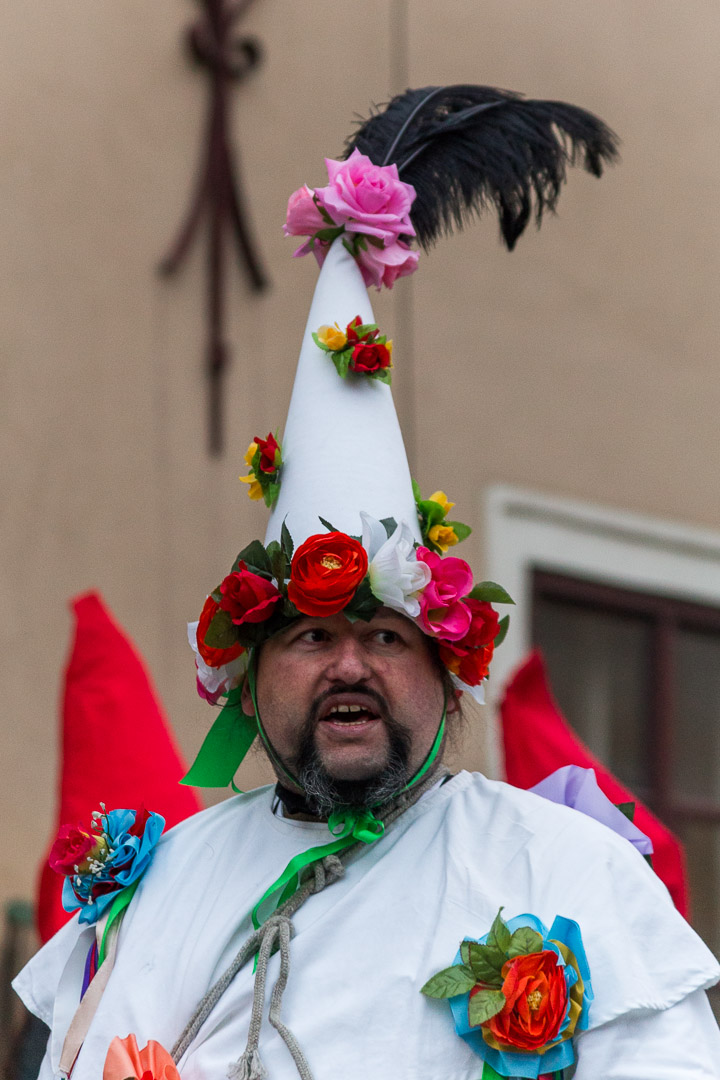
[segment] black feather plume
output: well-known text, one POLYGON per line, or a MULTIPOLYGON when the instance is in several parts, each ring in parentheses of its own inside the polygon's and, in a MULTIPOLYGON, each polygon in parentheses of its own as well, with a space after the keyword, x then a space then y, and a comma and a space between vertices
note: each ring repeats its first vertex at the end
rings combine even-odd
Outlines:
POLYGON ((519 94, 483 86, 459 85, 405 91, 365 121, 346 143, 346 157, 356 148, 380 166, 396 162, 401 179, 413 185, 417 193, 410 216, 419 242, 426 250, 442 235, 462 226, 493 204, 498 214, 502 236, 511 251, 533 214, 539 227, 545 211, 554 211, 569 166, 580 164, 595 176, 601 176, 604 164, 617 159, 617 137, 598 117, 578 107, 559 102, 523 99, 519 94))

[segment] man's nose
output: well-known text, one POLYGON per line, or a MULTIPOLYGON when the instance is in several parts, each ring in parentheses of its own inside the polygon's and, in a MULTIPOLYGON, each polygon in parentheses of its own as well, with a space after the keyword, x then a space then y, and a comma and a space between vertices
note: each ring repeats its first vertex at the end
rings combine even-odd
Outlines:
POLYGON ((366 651, 361 644, 351 634, 335 643, 324 674, 330 681, 351 684, 363 681, 369 677, 371 672, 366 651))

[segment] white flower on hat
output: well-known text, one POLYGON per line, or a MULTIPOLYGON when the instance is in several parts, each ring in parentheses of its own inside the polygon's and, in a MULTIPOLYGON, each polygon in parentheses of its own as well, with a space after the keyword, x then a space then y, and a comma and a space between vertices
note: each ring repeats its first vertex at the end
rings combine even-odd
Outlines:
POLYGON ((247 666, 247 654, 243 653, 227 664, 219 667, 210 667, 199 653, 197 642, 197 635, 198 621, 187 623, 188 635, 188 641, 195 655, 198 681, 206 692, 208 698, 215 700, 221 695, 225 695, 240 683, 247 666))
POLYGON ((430 568, 424 563, 418 561, 415 554, 413 533, 406 523, 401 522, 389 537, 382 523, 361 511, 360 516, 363 524, 362 543, 368 554, 369 567, 368 574, 373 595, 385 605, 412 618, 420 614, 418 595, 431 580, 430 568))
POLYGON ((488 680, 483 680, 475 686, 471 686, 462 681, 458 676, 450 671, 450 678, 453 685, 456 689, 463 693, 468 693, 477 703, 481 705, 485 704, 484 682, 488 680))

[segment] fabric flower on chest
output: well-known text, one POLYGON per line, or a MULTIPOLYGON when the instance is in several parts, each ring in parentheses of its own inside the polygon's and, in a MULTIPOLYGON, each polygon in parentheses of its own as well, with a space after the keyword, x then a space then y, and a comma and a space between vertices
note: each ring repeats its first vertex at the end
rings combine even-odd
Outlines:
POLYGON ((62 826, 49 854, 49 865, 54 871, 65 876, 62 897, 63 906, 67 912, 80 909, 79 922, 93 924, 112 905, 120 892, 136 885, 152 860, 155 847, 164 829, 165 821, 161 815, 147 811, 142 805, 139 810, 120 809, 107 812, 102 802, 101 809, 93 813, 90 829, 69 825, 62 826))
POLYGON ((142 1050, 139 1049, 135 1035, 131 1034, 122 1040, 118 1036, 112 1040, 105 1061, 102 1080, 180 1080, 180 1076, 170 1054, 156 1041, 150 1040, 142 1050))
POLYGON ((574 921, 558 916, 548 931, 541 921, 529 913, 504 922, 499 911, 488 934, 477 940, 464 939, 453 965, 434 975, 421 989, 427 997, 449 999, 457 1033, 483 1058, 493 1075, 536 1079, 574 1064, 573 1035, 587 1028, 589 1009, 593 998, 590 973, 579 927, 574 921))

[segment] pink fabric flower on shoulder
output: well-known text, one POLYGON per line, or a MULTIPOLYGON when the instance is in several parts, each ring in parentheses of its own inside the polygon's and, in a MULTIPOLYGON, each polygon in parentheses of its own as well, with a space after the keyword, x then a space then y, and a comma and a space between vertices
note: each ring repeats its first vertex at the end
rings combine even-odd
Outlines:
POLYGON ((329 178, 328 186, 315 189, 316 197, 336 225, 344 225, 347 232, 354 232, 378 238, 387 245, 397 240, 400 235, 416 235, 408 214, 416 193, 412 186, 399 180, 397 165, 378 166, 356 149, 346 161, 325 160, 329 178))
POLYGON ((419 596, 420 608, 419 622, 426 633, 450 641, 460 640, 466 635, 471 625, 472 617, 470 609, 462 600, 473 588, 472 572, 467 561, 454 557, 442 557, 422 546, 417 549, 417 559, 425 563, 431 571, 431 580, 419 596))
POLYGON ((327 226, 327 222, 323 218, 314 200, 314 192, 307 185, 303 186, 292 193, 289 199, 285 224, 283 226, 283 232, 285 236, 306 236, 310 238, 294 251, 293 257, 301 257, 312 251, 315 256, 319 266, 322 266, 330 246, 328 242, 316 239, 311 243, 310 237, 327 226))
POLYGON ((180 1075, 169 1053, 156 1041, 150 1040, 143 1050, 139 1050, 135 1034, 130 1034, 124 1039, 114 1038, 110 1045, 103 1070, 103 1080, 180 1080, 180 1075))

